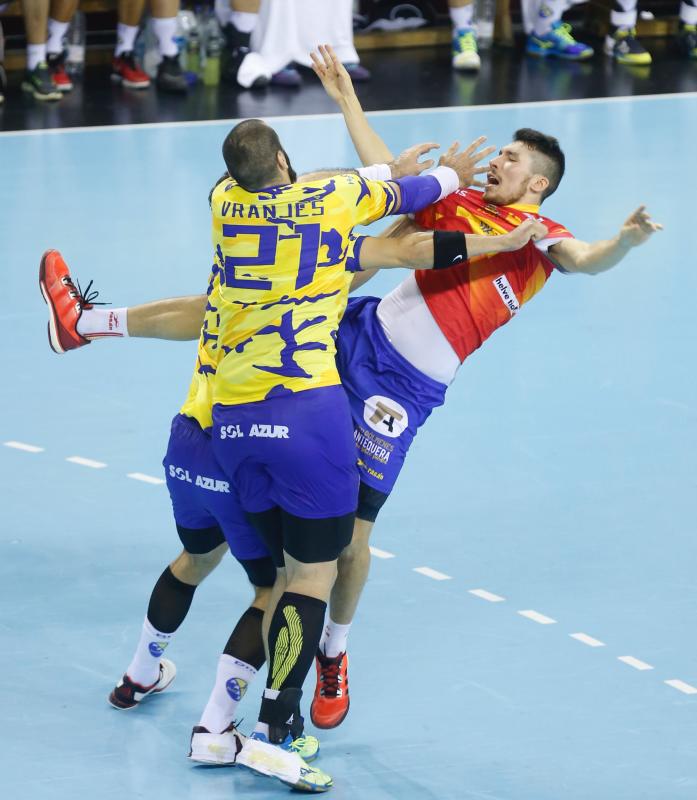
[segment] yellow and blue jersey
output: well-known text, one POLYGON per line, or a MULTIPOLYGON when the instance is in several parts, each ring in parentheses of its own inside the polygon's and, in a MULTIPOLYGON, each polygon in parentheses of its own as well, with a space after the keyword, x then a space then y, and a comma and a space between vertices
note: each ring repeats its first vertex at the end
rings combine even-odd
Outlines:
POLYGON ((269 188, 251 194, 231 181, 219 184, 212 195, 214 263, 208 289, 208 301, 191 389, 181 412, 197 419, 203 427, 210 427, 212 404, 234 405, 262 400, 279 393, 296 392, 341 383, 335 365, 335 335, 347 301, 349 282, 345 270, 351 250, 351 233, 355 225, 368 224, 396 210, 397 198, 394 187, 387 182, 368 181, 356 175, 338 175, 328 179, 269 188))

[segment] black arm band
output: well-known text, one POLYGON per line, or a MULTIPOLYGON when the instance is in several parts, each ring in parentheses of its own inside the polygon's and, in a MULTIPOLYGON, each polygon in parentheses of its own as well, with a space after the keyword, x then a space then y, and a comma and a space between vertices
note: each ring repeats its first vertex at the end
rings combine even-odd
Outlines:
POLYGON ((463 262, 468 258, 467 251, 466 238, 464 233, 457 231, 434 231, 434 269, 444 269, 463 262))

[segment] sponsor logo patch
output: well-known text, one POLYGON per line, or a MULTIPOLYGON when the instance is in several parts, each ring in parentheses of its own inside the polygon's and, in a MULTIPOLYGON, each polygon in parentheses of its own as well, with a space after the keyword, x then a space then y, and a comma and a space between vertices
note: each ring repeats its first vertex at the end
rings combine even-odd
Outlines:
POLYGON ((407 429, 409 421, 406 409, 395 401, 387 397, 375 395, 365 400, 363 416, 365 423, 373 430, 380 434, 389 438, 397 438, 407 429))
POLYGON ((510 312, 511 316, 515 314, 520 308, 520 304, 513 290, 504 274, 495 278, 492 282, 502 300, 510 312))
POLYGON ((246 692, 248 686, 248 682, 240 678, 231 678, 226 683, 226 689, 228 694, 234 701, 239 702, 246 692))
POLYGON ((149 643, 148 648, 150 653, 153 657, 158 658, 162 655, 168 643, 166 642, 160 642, 154 641, 149 643))

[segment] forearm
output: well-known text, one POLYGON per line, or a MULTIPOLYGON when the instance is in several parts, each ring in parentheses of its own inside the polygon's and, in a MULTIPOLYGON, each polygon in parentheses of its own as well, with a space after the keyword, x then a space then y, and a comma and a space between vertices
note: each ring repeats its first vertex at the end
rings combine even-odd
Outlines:
POLYGON ((393 159, 393 154, 382 139, 371 126, 355 93, 350 96, 341 98, 338 103, 346 124, 348 131, 363 166, 382 163, 390 163, 393 159))
POLYGON ((205 295, 160 300, 136 306, 129 307, 127 320, 129 337, 154 338, 181 341, 198 339, 203 321, 207 300, 205 295))
POLYGON ((597 274, 613 268, 625 257, 632 247, 624 243, 619 235, 607 240, 600 240, 590 243, 586 243, 575 252, 572 259, 566 263, 562 260, 560 265, 568 271, 589 274, 597 274))

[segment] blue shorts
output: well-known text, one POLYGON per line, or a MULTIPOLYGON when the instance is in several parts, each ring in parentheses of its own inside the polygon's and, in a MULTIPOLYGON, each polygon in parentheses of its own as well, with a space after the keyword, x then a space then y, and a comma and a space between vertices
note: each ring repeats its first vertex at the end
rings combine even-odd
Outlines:
POLYGON ((428 377, 403 358, 389 342, 377 318, 376 310, 380 299, 373 297, 350 298, 340 325, 337 341, 337 364, 343 385, 350 402, 361 482, 386 494, 390 493, 402 468, 408 450, 418 429, 429 417, 433 409, 444 403, 447 386, 428 377))
POLYGON ((227 542, 234 557, 241 561, 269 557, 268 551, 246 519, 236 491, 214 459, 210 436, 204 432, 196 421, 183 415, 177 415, 172 422, 168 448, 163 463, 175 520, 177 525, 190 531, 204 531, 219 527, 227 542))
POLYGON ((349 405, 344 389, 338 385, 280 395, 257 402, 229 406, 217 405, 213 406, 213 452, 228 478, 238 491, 242 506, 247 512, 258 513, 277 507, 295 516, 307 519, 321 519, 339 517, 356 511, 359 480, 349 405))

